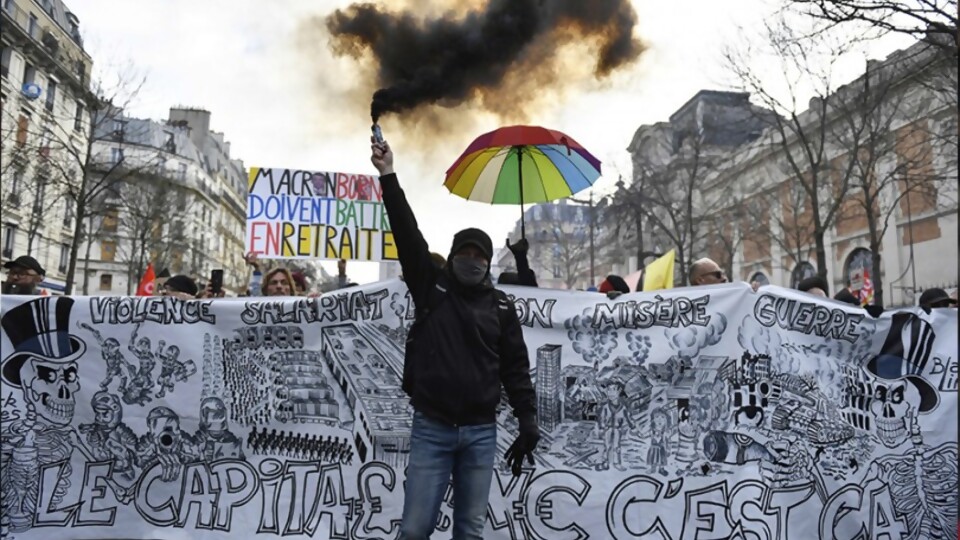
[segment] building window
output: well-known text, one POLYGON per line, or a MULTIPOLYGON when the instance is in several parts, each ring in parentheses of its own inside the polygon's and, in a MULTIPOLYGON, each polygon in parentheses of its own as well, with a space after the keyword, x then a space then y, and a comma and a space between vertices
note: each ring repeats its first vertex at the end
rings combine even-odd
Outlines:
POLYGON ((17 147, 21 148, 26 145, 28 135, 30 116, 22 112, 18 119, 17 125, 16 142, 17 147))
POLYGON ((102 231, 107 232, 116 232, 118 228, 118 210, 115 208, 111 208, 106 211, 101 224, 102 231))
POLYGON ((28 32, 31 37, 36 39, 36 36, 38 24, 38 19, 36 15, 30 12, 28 23, 28 32))
POLYGON ((178 179, 182 181, 186 181, 187 165, 184 163, 180 163, 178 169, 178 179))
POLYGON ((35 81, 36 75, 36 71, 34 67, 29 63, 24 61, 23 83, 24 85, 36 82, 35 81))
POLYGON ((75 201, 71 198, 67 197, 65 200, 65 210, 64 215, 63 226, 68 228, 71 226, 74 215, 75 201))
POLYGON ((801 281, 809 277, 816 275, 816 271, 812 264, 806 261, 797 265, 792 272, 791 283, 791 288, 796 288, 801 281))
POLYGON ((108 291, 112 290, 112 274, 102 274, 100 277, 100 291, 108 291))
POLYGON ((38 151, 41 156, 45 158, 49 158, 52 141, 52 133, 49 127, 44 127, 42 134, 41 133, 40 143, 38 151))
POLYGON ((107 262, 111 262, 115 260, 116 252, 116 243, 110 240, 106 240, 101 242, 101 260, 107 262))
POLYGON ((60 251, 60 255, 59 260, 58 269, 61 274, 66 273, 68 264, 70 247, 68 244, 61 244, 60 251))
POLYGON ((82 128, 82 120, 84 109, 82 105, 78 102, 76 105, 76 107, 73 130, 80 131, 82 128))
POLYGON ((12 49, 8 48, 3 48, 0 54, 0 77, 4 78, 8 78, 9 71, 12 55, 12 49))
POLYGON ((48 87, 46 91, 46 96, 45 107, 47 111, 53 111, 55 106, 57 89, 57 82, 52 79, 48 80, 48 87))
POLYGON ((119 147, 111 148, 111 159, 112 163, 117 164, 123 161, 124 157, 123 149, 119 147))
POLYGON ((10 201, 14 204, 18 204, 19 198, 19 190, 22 180, 24 172, 22 167, 16 165, 15 163, 12 173, 12 180, 9 194, 11 198, 13 198, 17 201, 10 201))
POLYGON ((17 227, 16 225, 8 223, 5 232, 3 246, 3 257, 10 259, 13 255, 14 246, 16 241, 17 227))
POLYGON ((176 153, 176 148, 174 134, 166 131, 166 139, 164 145, 164 150, 171 153, 176 153))

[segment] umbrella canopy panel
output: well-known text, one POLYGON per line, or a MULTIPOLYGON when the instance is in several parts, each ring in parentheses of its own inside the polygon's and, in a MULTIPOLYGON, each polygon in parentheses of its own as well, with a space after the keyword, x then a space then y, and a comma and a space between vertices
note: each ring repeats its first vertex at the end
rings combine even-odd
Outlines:
POLYGON ((465 199, 494 204, 520 204, 544 202, 564 198, 589 187, 600 175, 600 162, 573 140, 559 132, 531 126, 513 126, 485 134, 474 141, 447 172, 445 184, 449 191, 465 199), (522 197, 520 192, 522 167, 522 197))

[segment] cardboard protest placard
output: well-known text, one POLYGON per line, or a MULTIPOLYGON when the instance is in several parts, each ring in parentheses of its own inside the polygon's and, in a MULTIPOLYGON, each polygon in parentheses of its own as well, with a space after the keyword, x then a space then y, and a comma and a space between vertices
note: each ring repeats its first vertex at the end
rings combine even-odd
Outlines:
POLYGON ((397 252, 386 211, 383 205, 381 189, 377 178, 369 175, 255 167, 250 169, 246 235, 247 251, 254 252, 265 258, 303 259, 307 258, 376 261, 397 260, 397 252))
MULTIPOLYGON (((957 524, 957 309, 912 309, 872 317, 859 308, 781 288, 732 284, 623 295, 613 300, 599 294, 518 287, 504 288, 514 303, 528 351, 542 437, 533 464, 514 477, 502 456, 519 431, 508 404, 498 414, 497 452, 484 539, 891 538, 951 538, 957 524)), ((149 538, 215 540, 243 538, 396 539, 399 533, 413 413, 401 386, 406 338, 416 311, 403 282, 396 280, 331 293, 318 298, 182 300, 171 297, 0 297, 0 401, 0 538, 48 540, 149 538)), ((449 538, 454 505, 452 488, 445 496, 435 537, 449 538)))

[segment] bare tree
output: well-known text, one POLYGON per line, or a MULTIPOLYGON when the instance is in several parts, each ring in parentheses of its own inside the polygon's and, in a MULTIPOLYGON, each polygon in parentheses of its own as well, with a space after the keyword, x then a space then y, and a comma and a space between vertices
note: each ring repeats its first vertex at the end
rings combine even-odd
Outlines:
MULTIPOLYGON (((956 183, 956 177, 947 178, 935 169, 932 143, 927 126, 932 110, 915 110, 914 101, 936 107, 937 101, 910 99, 911 91, 917 88, 917 80, 925 77, 924 71, 935 65, 893 60, 884 64, 868 63, 868 69, 862 78, 838 92, 836 103, 841 121, 833 126, 838 146, 846 151, 844 156, 855 164, 850 191, 846 196, 847 206, 841 214, 840 227, 848 220, 866 225, 872 259, 871 269, 874 291, 874 304, 884 305, 884 289, 881 277, 882 259, 881 242, 898 213, 908 214, 914 209, 927 210, 937 208, 940 204, 942 186, 947 182, 956 183), (859 141, 851 142, 851 133, 861 133, 859 141)), ((950 69, 941 63, 940 69, 950 69)))
POLYGON ((719 163, 720 150, 716 152, 704 144, 701 133, 690 133, 678 144, 671 161, 662 163, 639 159, 634 159, 634 182, 621 199, 620 207, 639 211, 640 219, 645 219, 652 227, 651 234, 676 250, 676 257, 682 283, 687 281, 687 268, 703 245, 711 216, 719 209, 719 202, 704 196, 705 180, 712 167, 719 163))
POLYGON ((103 203, 114 190, 126 179, 153 164, 147 163, 131 163, 126 160, 123 150, 127 135, 124 131, 124 109, 138 93, 144 81, 121 77, 110 87, 100 82, 95 82, 87 101, 90 106, 85 112, 85 122, 79 122, 75 130, 83 130, 86 137, 80 145, 70 128, 61 127, 67 123, 58 123, 59 128, 52 131, 50 137, 49 164, 53 181, 58 183, 73 210, 74 217, 72 241, 67 265, 65 294, 72 294, 74 286, 79 249, 82 242, 88 239, 86 228, 88 218, 101 215, 105 209, 103 203), (111 151, 97 151, 109 147, 111 151))
MULTIPOLYGON (((823 34, 802 43, 793 22, 780 18, 764 23, 763 49, 774 56, 781 76, 775 81, 764 80, 750 58, 752 51, 740 52, 729 49, 724 52, 726 64, 744 91, 749 92, 764 107, 777 113, 766 117, 768 124, 767 140, 788 179, 784 186, 767 191, 768 197, 786 197, 779 206, 780 214, 769 221, 783 227, 778 231, 770 231, 770 237, 781 243, 798 262, 806 259, 803 254, 807 247, 812 245, 816 255, 818 275, 827 276, 827 261, 825 236, 834 225, 854 171, 854 164, 850 159, 843 163, 833 159, 830 125, 834 119, 835 69, 849 49, 837 36, 823 34), (807 110, 802 112, 802 98, 803 94, 812 94, 807 110)), ((856 154, 863 132, 850 133, 851 150, 856 154)))
POLYGON ((960 43, 958 32, 958 4, 956 0, 789 0, 796 10, 826 23, 827 30, 837 27, 856 27, 873 32, 876 37, 892 33, 912 36, 919 40, 925 40, 946 50, 955 57, 960 43))
POLYGON ((117 222, 114 227, 119 257, 125 264, 128 278, 128 294, 132 294, 132 286, 144 272, 148 263, 152 262, 158 270, 173 265, 174 253, 181 248, 186 240, 184 217, 193 214, 196 198, 189 196, 188 189, 160 171, 146 171, 127 179, 118 189, 118 196, 114 201, 117 222), (170 207, 176 205, 176 215, 171 215, 170 207))
POLYGON ((528 223, 528 232, 527 239, 530 245, 530 259, 531 268, 540 280, 547 279, 557 280, 570 290, 590 280, 590 261, 591 257, 590 236, 591 219, 594 214, 588 205, 552 204, 543 204, 538 207, 539 217, 528 223))

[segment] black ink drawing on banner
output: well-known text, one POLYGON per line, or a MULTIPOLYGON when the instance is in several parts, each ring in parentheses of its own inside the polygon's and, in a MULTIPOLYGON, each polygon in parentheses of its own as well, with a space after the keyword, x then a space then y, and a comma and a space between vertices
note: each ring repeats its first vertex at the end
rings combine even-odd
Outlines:
POLYGON ((77 326, 92 333, 97 342, 101 348, 101 354, 106 366, 106 374, 104 379, 100 384, 100 390, 107 390, 114 377, 118 377, 120 380, 118 391, 123 395, 126 391, 128 380, 128 373, 134 372, 129 363, 122 355, 120 342, 115 338, 111 337, 107 338, 103 338, 99 331, 95 329, 85 322, 80 322, 77 326))
POLYGON ((342 425, 352 430, 354 450, 360 463, 379 461, 395 468, 405 468, 409 451, 409 435, 412 424, 412 412, 408 398, 401 388, 401 381, 404 357, 402 348, 390 337, 381 333, 375 325, 360 326, 351 323, 325 327, 322 331, 322 357, 342 398, 341 408, 353 420, 342 425))
POLYGON ((326 437, 316 434, 288 433, 282 430, 278 433, 276 429, 269 430, 265 427, 258 431, 255 427, 250 430, 247 439, 247 446, 253 454, 289 457, 298 460, 317 461, 323 463, 340 463, 349 465, 353 463, 353 450, 348 437, 341 438, 328 435, 326 437))
POLYGON ((137 404, 142 406, 153 400, 152 392, 154 382, 152 373, 156 362, 156 356, 161 354, 163 347, 162 343, 155 354, 151 349, 151 339, 145 336, 137 337, 142 323, 136 323, 128 345, 128 349, 138 361, 138 367, 129 366, 131 379, 121 399, 128 405, 137 404))
MULTIPOLYGON (((165 396, 167 392, 173 393, 176 382, 186 382, 188 378, 196 373, 197 369, 195 362, 191 359, 183 361, 179 360, 180 348, 175 345, 171 345, 163 352, 158 354, 161 360, 161 374, 157 381, 159 389, 156 393, 156 398, 161 398, 165 396)), ((165 344, 161 339, 158 351, 162 351, 165 344)))
POLYGON ((702 350, 718 344, 727 327, 726 317, 714 314, 700 326, 668 327, 663 331, 671 350, 654 350, 650 336, 626 331, 625 340, 629 354, 610 359, 620 342, 620 334, 613 323, 605 322, 597 325, 589 309, 563 323, 572 348, 587 365, 569 364, 561 370, 559 366, 562 345, 545 345, 537 350, 534 378, 536 382, 542 431, 549 437, 543 446, 549 463, 575 468, 631 470, 638 469, 664 476, 668 474, 668 464, 676 465, 676 470, 705 475, 699 448, 700 435, 720 421, 727 401, 723 384, 716 381, 716 373, 724 358, 700 354, 702 350), (555 395, 558 420, 553 423, 550 405, 551 395, 555 395), (559 392, 554 392, 551 378, 554 371, 560 373, 559 392))
POLYGON ((91 452, 97 461, 113 463, 113 473, 126 481, 134 480, 136 473, 135 466, 138 462, 136 451, 138 437, 123 421, 123 410, 120 397, 102 390, 94 394, 90 404, 94 414, 94 422, 89 424, 79 424, 79 432, 85 436, 85 440, 91 452))
MULTIPOLYGON (((75 301, 70 297, 40 298, 23 303, 4 314, 0 322, 14 349, 0 364, 0 372, 3 382, 21 390, 26 410, 24 419, 5 424, 0 435, 0 487, 2 519, 0 531, 21 532, 31 528, 39 508, 59 507, 70 486, 70 457, 76 448, 90 461, 96 461, 93 452, 86 448, 72 427, 77 395, 80 389, 78 360, 86 350, 86 342, 69 333, 71 312, 75 301), (62 464, 53 486, 41 486, 41 472, 47 465, 62 464)), ((122 496, 123 490, 113 480, 107 478, 107 485, 122 496)))

